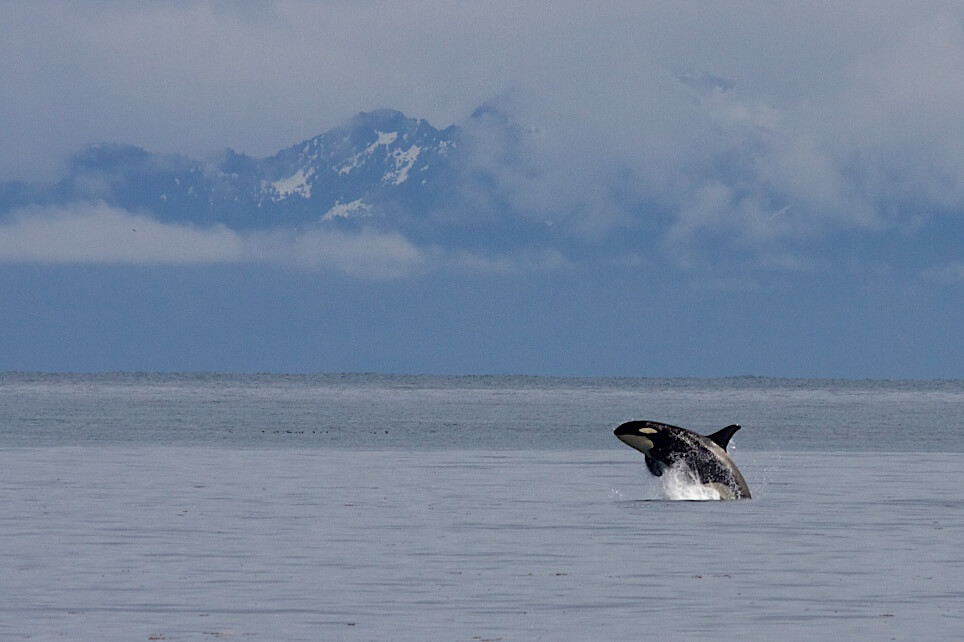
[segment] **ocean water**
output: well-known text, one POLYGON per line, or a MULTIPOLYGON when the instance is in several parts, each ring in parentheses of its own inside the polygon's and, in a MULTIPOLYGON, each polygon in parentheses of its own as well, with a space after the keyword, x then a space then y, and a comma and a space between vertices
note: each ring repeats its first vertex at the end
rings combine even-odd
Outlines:
POLYGON ((0 640, 655 640, 724 639, 958 640, 964 633, 964 382, 799 381, 750 378, 707 380, 565 379, 498 377, 156 375, 150 374, 56 375, 0 374, 0 640), (650 476, 640 455, 611 436, 614 426, 633 418, 664 420, 708 433, 735 421, 744 425, 729 446, 755 497, 747 502, 669 501, 679 491, 650 476))

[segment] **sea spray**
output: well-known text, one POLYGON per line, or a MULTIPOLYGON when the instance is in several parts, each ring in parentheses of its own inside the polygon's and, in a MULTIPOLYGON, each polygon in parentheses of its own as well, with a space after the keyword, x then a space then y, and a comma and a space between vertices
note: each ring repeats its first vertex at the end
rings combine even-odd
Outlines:
POLYGON ((715 489, 702 484, 694 472, 685 465, 677 465, 665 470, 661 478, 661 493, 664 498, 670 500, 687 500, 694 501, 717 500, 722 499, 720 493, 715 489))

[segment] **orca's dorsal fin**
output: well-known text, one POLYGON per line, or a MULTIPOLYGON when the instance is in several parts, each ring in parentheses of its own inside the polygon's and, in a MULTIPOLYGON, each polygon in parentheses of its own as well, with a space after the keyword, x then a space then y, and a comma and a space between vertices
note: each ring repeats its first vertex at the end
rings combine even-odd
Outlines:
POLYGON ((707 436, 722 448, 726 450, 728 444, 733 435, 737 431, 742 427, 738 424, 733 424, 707 436))

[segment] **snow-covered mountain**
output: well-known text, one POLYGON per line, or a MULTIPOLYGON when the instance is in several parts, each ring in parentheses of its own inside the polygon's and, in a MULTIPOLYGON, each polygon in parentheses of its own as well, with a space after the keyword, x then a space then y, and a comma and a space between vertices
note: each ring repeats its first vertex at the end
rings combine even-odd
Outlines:
POLYGON ((235 228, 295 225, 377 217, 390 213, 397 218, 407 213, 434 209, 445 193, 451 190, 459 170, 460 130, 456 125, 440 131, 423 120, 409 118, 395 110, 380 110, 358 115, 348 123, 265 158, 252 158, 229 149, 214 160, 201 161, 174 154, 158 154, 122 143, 91 145, 70 160, 66 178, 56 184, 41 186, 10 183, 0 185, 0 213, 31 205, 63 205, 79 201, 97 201, 126 210, 149 213, 160 220, 197 223, 222 223, 235 228))

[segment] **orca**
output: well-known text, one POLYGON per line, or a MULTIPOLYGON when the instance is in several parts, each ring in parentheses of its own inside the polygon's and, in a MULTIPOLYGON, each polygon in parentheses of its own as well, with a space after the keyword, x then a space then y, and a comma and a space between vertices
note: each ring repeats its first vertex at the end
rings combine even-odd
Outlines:
POLYGON ((707 436, 679 427, 654 421, 632 421, 622 424, 614 430, 614 435, 623 442, 644 454, 647 466, 653 475, 661 476, 666 469, 684 465, 698 479, 699 483, 717 491, 722 499, 751 499, 751 494, 742 474, 726 452, 726 448, 733 434, 742 427, 736 423, 707 436))

